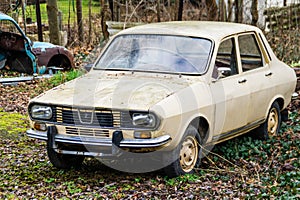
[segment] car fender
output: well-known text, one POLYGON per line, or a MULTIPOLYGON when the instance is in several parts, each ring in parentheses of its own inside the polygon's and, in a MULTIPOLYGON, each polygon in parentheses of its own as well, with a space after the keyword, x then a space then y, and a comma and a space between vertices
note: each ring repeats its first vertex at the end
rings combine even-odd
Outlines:
POLYGON ((185 131, 194 119, 198 117, 202 117, 207 120, 208 124, 212 124, 214 119, 214 107, 211 94, 208 86, 204 83, 199 82, 193 84, 186 88, 172 95, 153 106, 150 110, 159 115, 162 119, 159 130, 156 132, 156 136, 167 134, 171 136, 172 140, 168 148, 171 149, 175 148, 181 140, 185 131), (165 123, 166 120, 169 123, 165 123))
POLYGON ((60 46, 45 42, 34 42, 33 46, 33 50, 36 55, 37 55, 38 59, 38 65, 41 66, 48 66, 49 61, 55 56, 60 55, 62 55, 68 58, 73 69, 75 65, 73 58, 73 55, 64 47, 60 46))
POLYGON ((73 54, 65 48, 59 48, 59 54, 63 55, 68 58, 68 59, 70 62, 72 68, 76 67, 75 66, 74 57, 73 59, 73 54))

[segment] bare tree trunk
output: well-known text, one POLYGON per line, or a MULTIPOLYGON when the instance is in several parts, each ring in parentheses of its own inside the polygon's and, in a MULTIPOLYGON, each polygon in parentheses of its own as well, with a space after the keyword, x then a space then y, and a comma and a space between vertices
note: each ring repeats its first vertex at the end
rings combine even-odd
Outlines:
POLYGON ((257 25, 258 17, 259 17, 258 12, 258 8, 257 10, 258 6, 258 0, 252 0, 252 4, 251 9, 252 20, 251 24, 253 25, 257 25))
POLYGON ((283 6, 287 6, 287 0, 284 0, 283 2, 283 6))
POLYGON ((208 20, 213 21, 217 20, 218 16, 218 7, 216 1, 217 0, 206 0, 207 14, 207 16, 208 20))
POLYGON ((235 0, 235 22, 242 23, 243 19, 243 0, 235 0))
POLYGON ((108 3, 109 1, 109 7, 111 11, 111 20, 114 21, 114 5, 113 0, 109 0, 108 3))
MULTIPOLYGON (((25 17, 26 19, 25 12, 25 5, 22 1, 21 3, 22 13, 22 19, 24 27, 25 34, 27 34, 26 20, 25 17)), ((40 2, 36 2, 36 10, 38 10, 37 6, 39 3, 40 2)), ((43 37, 42 37, 38 39, 40 40, 38 41, 43 41, 43 37)), ((37 17, 37 22, 38 20, 38 16, 37 17)), ((37 12, 36 15, 38 15, 38 14, 37 12)))
POLYGON ((88 44, 92 43, 91 42, 92 32, 92 9, 91 11, 92 4, 92 0, 89 0, 89 5, 88 3, 89 11, 89 17, 88 21, 89 25, 88 40, 88 44))
POLYGON ((78 33, 79 41, 82 42, 83 42, 83 28, 82 13, 82 0, 76 0, 76 5, 77 15, 77 19, 78 33))
POLYGON ((222 21, 227 21, 227 17, 226 6, 224 0, 219 0, 219 20, 222 21))
POLYGON ((178 2, 180 1, 176 0, 175 0, 174 7, 174 20, 173 18, 174 21, 178 20, 178 11, 179 3, 178 2))
POLYGON ((58 13, 57 0, 47 0, 47 11, 49 27, 50 35, 50 42, 54 44, 61 44, 59 33, 58 18, 58 13))
POLYGON ((177 20, 180 21, 182 21, 183 7, 184 0, 179 0, 178 12, 178 16, 177 20))
POLYGON ((160 4, 160 0, 157 0, 157 21, 160 22, 161 22, 160 13, 160 6, 161 8, 160 4))
POLYGON ((232 15, 233 5, 233 1, 232 0, 228 0, 228 12, 227 21, 231 21, 232 19, 232 15))
POLYGON ((121 11, 119 3, 117 5, 117 20, 119 23, 121 15, 121 11))
POLYGON ((70 23, 71 19, 71 0, 69 0, 68 11, 68 46, 70 44, 71 38, 71 27, 70 23))
POLYGON ((101 0, 101 26, 104 39, 104 40, 108 40, 109 39, 109 35, 108 28, 106 23, 106 19, 107 5, 105 4, 105 0, 101 0))

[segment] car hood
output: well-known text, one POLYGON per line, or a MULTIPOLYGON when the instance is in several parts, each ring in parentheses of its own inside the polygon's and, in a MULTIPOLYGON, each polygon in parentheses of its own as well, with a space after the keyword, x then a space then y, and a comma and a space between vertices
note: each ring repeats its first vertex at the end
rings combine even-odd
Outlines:
POLYGON ((32 48, 34 49, 32 50, 39 49, 42 51, 46 51, 46 49, 51 48, 61 48, 66 49, 66 48, 61 46, 52 44, 53 43, 43 42, 33 42, 32 48))
POLYGON ((33 43, 32 47, 35 48, 52 48, 58 46, 53 44, 52 43, 44 42, 33 42, 33 43))
POLYGON ((180 90, 187 87, 189 84, 187 80, 177 75, 149 74, 136 72, 134 73, 115 72, 115 73, 94 70, 86 75, 64 84, 49 91, 31 101, 49 104, 82 107, 109 108, 118 109, 147 110, 157 103, 180 90))

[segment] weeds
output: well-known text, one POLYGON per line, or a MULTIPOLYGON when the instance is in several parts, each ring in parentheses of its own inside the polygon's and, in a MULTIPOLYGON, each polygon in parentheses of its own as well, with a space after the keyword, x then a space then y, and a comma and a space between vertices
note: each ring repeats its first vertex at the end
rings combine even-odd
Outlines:
POLYGON ((85 74, 85 71, 81 69, 73 69, 73 70, 66 72, 62 72, 60 71, 47 81, 54 87, 57 86, 68 81, 70 81, 85 74))

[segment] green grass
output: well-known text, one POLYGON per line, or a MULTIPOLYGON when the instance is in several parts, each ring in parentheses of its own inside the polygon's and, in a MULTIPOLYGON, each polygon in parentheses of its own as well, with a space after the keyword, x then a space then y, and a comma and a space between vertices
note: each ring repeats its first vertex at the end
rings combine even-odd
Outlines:
MULTIPOLYGON (((70 11, 70 19, 71 23, 77 22, 76 21, 76 1, 74 0, 58 0, 58 8, 63 14, 63 24, 67 24, 68 23, 69 13, 70 11)), ((31 17, 33 22, 36 22, 36 5, 26 6, 26 17, 31 17)), ((47 13, 46 4, 44 3, 40 5, 41 13, 42 23, 47 24, 48 24, 48 20, 47 13)), ((86 19, 88 18, 88 13, 89 11, 88 2, 90 2, 86 0, 82 1, 83 18, 86 19)), ((95 1, 92 1, 92 13, 95 14, 100 13, 100 11, 101 11, 99 2, 95 1)))
POLYGON ((48 81, 48 83, 52 85, 54 87, 59 85, 65 82, 70 81, 76 78, 85 74, 85 71, 76 69, 74 69, 67 72, 60 72, 60 71, 51 78, 48 81))

